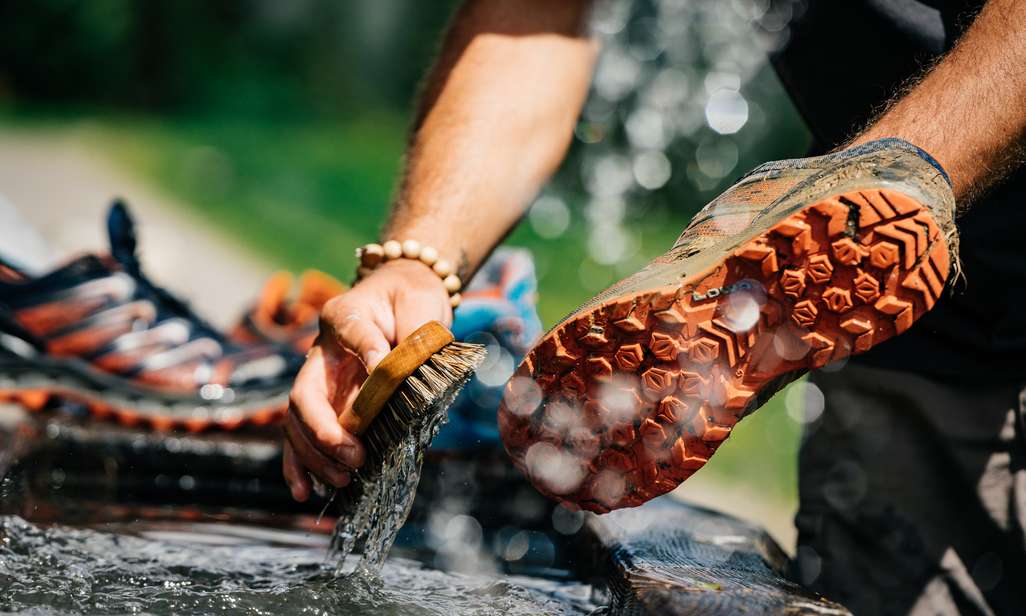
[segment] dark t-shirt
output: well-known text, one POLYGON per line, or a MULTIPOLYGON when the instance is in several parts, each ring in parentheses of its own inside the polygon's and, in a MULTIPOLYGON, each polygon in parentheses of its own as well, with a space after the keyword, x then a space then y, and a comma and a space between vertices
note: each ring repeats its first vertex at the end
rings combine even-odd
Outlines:
MULTIPOLYGON (((789 43, 774 58, 775 68, 813 132, 819 150, 834 148, 856 132, 910 79, 951 47, 977 15, 985 0, 807 0, 804 11, 792 22, 789 43)), ((971 211, 956 221, 961 234, 961 258, 965 278, 908 331, 853 361, 915 371, 937 378, 978 383, 989 381, 1026 381, 1026 170, 1022 169, 973 207, 971 211)))

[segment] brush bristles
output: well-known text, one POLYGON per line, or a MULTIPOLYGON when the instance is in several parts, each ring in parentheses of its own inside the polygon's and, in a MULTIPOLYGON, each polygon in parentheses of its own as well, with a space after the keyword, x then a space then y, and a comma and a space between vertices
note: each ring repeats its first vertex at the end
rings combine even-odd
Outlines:
POLYGON ((348 512, 359 498, 363 483, 376 480, 386 457, 412 432, 420 432, 423 427, 432 423, 440 424, 442 416, 485 358, 486 352, 484 345, 453 341, 435 354, 401 384, 361 438, 366 450, 366 461, 359 474, 360 479, 339 493, 343 513, 348 512))

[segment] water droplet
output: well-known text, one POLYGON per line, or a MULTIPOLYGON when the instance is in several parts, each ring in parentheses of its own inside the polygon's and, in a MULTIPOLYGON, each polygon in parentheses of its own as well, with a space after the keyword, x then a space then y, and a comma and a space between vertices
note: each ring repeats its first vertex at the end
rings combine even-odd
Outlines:
POLYGON ((561 495, 575 491, 579 486, 585 475, 585 470, 577 458, 570 453, 561 450, 548 442, 539 442, 531 445, 525 456, 525 463, 529 473, 533 480, 541 484, 545 489, 554 494, 561 495))
POLYGON ((525 531, 520 531, 512 536, 504 551, 503 558, 508 561, 516 561, 522 559, 527 553, 530 547, 530 535, 525 531))
POLYGON ((531 225, 536 234, 543 238, 552 239, 562 236, 570 225, 570 211, 562 199, 549 195, 544 195, 535 202, 529 211, 528 218, 531 225))
POLYGON ((819 578, 822 567, 822 560, 818 553, 812 547, 803 545, 798 547, 796 555, 796 564, 799 577, 802 584, 807 586, 812 584, 819 578))
POLYGON ((671 177, 672 171, 670 160, 660 151, 646 151, 635 157, 633 167, 635 179, 639 185, 648 190, 655 190, 665 185, 671 177))
POLYGON ((630 257, 637 251, 637 243, 632 235, 624 227, 614 224, 603 223, 593 226, 589 235, 588 244, 589 255, 596 263, 604 265, 611 265, 630 257))
POLYGON ((747 332, 755 326, 760 316, 760 306, 753 293, 746 291, 736 291, 727 296, 723 303, 724 321, 727 327, 733 332, 738 334, 747 332))
POLYGON ((795 421, 801 424, 806 424, 814 422, 822 415, 825 405, 825 398, 821 389, 816 385, 808 381, 800 381, 790 385, 785 395, 785 405, 789 416, 795 421))
POLYGON ((591 489, 591 493, 594 498, 607 507, 612 507, 618 504, 622 498, 626 490, 626 480, 623 474, 609 470, 604 470, 594 478, 591 489))
POLYGON ((561 505, 554 507, 552 514, 552 524, 554 529, 561 534, 566 535, 572 535, 578 532, 582 527, 584 523, 585 515, 583 511, 572 511, 561 505))
POLYGON ((724 178, 733 171, 739 161, 739 151, 735 143, 729 139, 716 139, 702 142, 695 151, 696 162, 700 171, 708 177, 716 180, 724 178))
POLYGON ((707 124, 716 132, 724 135, 737 133, 748 121, 749 110, 747 101, 739 92, 727 89, 721 89, 710 95, 705 110, 707 124))
POLYGON ((515 415, 522 416, 532 415, 542 401, 542 391, 533 379, 525 377, 515 377, 510 381, 505 398, 506 408, 515 415))

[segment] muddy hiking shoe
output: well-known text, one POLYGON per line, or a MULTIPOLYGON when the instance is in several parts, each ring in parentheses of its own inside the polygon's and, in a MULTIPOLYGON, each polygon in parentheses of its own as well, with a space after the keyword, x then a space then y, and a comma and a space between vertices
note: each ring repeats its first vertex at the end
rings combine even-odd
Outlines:
POLYGON ((957 250, 953 198, 947 176, 936 161, 907 142, 888 138, 825 157, 768 163, 756 169, 698 213, 669 252, 588 302, 549 331, 525 358, 508 385, 498 421, 508 453, 540 490, 555 498, 597 512, 637 505, 673 489, 705 464, 739 421, 804 372, 867 349, 905 331, 936 303, 945 286, 957 250))
POLYGON ((135 228, 125 206, 116 202, 107 218, 112 251, 109 256, 85 255, 39 277, 30 276, 9 264, 0 265, 0 396, 38 410, 54 399, 79 403, 97 417, 112 417, 127 425, 146 425, 159 429, 183 428, 195 431, 213 427, 231 429, 247 423, 261 424, 273 421, 285 411, 288 388, 303 356, 276 345, 237 345, 194 314, 188 306, 150 281, 141 270, 136 254, 135 228))

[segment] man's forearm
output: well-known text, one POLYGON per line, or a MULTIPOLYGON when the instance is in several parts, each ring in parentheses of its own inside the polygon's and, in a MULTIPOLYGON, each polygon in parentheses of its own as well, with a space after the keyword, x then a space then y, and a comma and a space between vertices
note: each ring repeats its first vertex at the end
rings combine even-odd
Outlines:
POLYGON ((889 136, 900 137, 921 147, 936 157, 951 177, 956 198, 962 207, 1020 165, 1026 152, 1026 3, 1019 0, 990 0, 954 49, 863 133, 855 140, 854 144, 889 136))
POLYGON ((442 257, 453 262, 465 280, 524 213, 527 205, 563 159, 587 93, 598 45, 586 33, 590 0, 471 0, 457 14, 426 87, 409 148, 402 184, 384 235, 389 238, 418 240, 439 249, 442 257))

